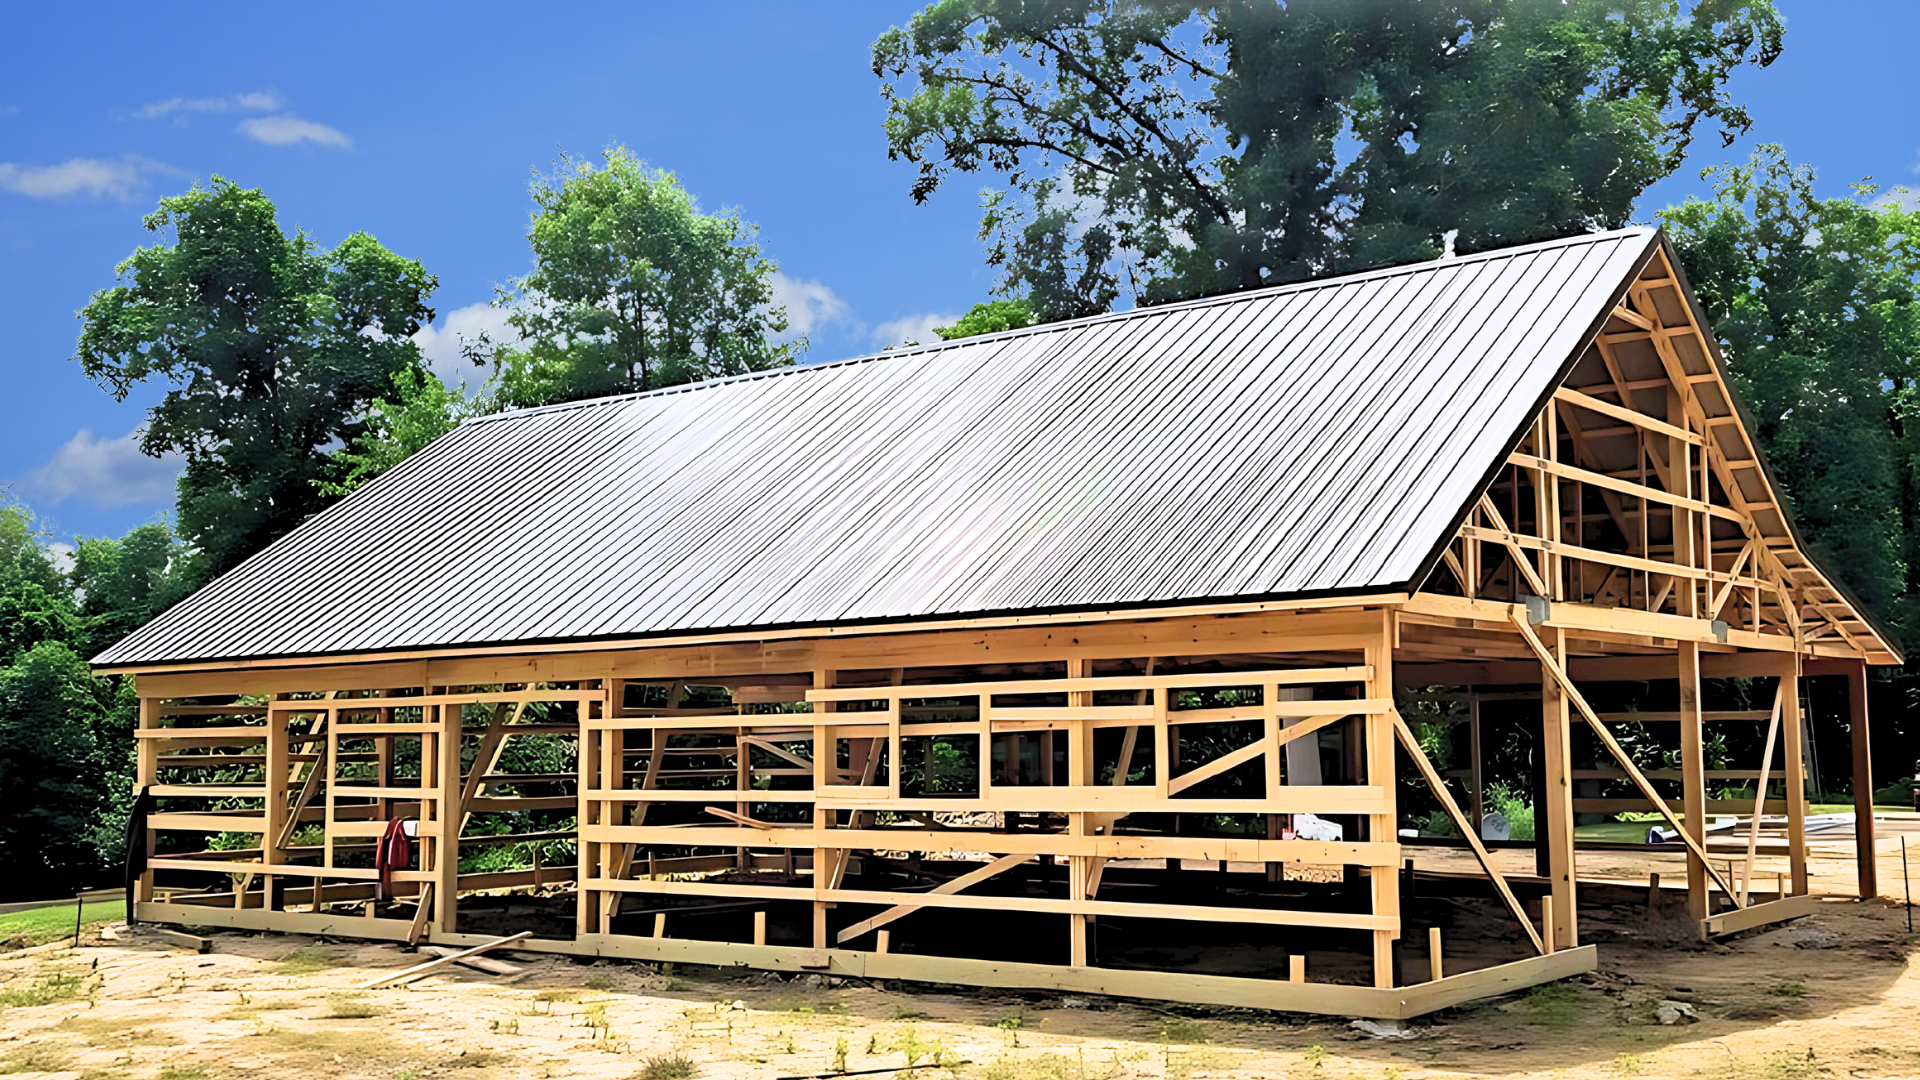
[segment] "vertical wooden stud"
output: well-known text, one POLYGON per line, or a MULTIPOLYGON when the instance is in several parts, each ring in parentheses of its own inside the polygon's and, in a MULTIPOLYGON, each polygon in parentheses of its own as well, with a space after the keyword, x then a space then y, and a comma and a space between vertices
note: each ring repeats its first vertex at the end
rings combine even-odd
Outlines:
POLYGON ((1787 837, 1793 895, 1805 895, 1809 890, 1805 821, 1807 808, 1804 724, 1800 701, 1800 684, 1797 654, 1784 657, 1785 665, 1782 670, 1782 726, 1785 772, 1785 795, 1787 802, 1787 837))
MULTIPOLYGON (((1537 820, 1536 827, 1544 826, 1547 838, 1548 872, 1556 917, 1556 938, 1568 948, 1578 945, 1575 851, 1572 787, 1570 708, 1567 696, 1552 673, 1543 666, 1541 685, 1542 719, 1542 794, 1545 804, 1544 821, 1537 820)), ((1567 657, 1564 631, 1557 627, 1541 627, 1539 636, 1558 664, 1566 671, 1567 657)))
MULTIPOLYGON (((1379 789, 1383 803, 1378 814, 1369 815, 1368 840, 1378 843, 1397 842, 1396 788, 1396 743, 1392 727, 1394 712, 1370 714, 1364 723, 1367 733, 1367 760, 1366 783, 1379 789)), ((1398 939, 1400 911, 1399 878, 1392 864, 1371 868, 1372 914, 1393 919, 1393 928, 1373 931, 1373 974, 1375 987, 1389 988, 1394 985, 1394 942, 1398 939)), ((1365 662, 1373 671, 1367 685, 1367 697, 1392 699, 1394 692, 1392 672, 1392 612, 1380 612, 1376 641, 1364 650, 1365 662)))
POLYGON ((1845 676, 1848 688, 1848 717, 1852 756, 1852 782, 1855 806, 1855 829, 1858 894, 1864 900, 1878 895, 1874 818, 1874 792, 1866 665, 1863 659, 1848 664, 1845 676))
MULTIPOLYGON (((1700 696, 1699 647, 1696 642, 1678 642, 1678 688, 1683 796, 1683 826, 1691 837, 1704 846, 1706 802, 1703 731, 1700 696)), ((1687 858, 1688 906, 1690 917, 1697 921, 1706 919, 1710 913, 1707 867, 1690 849, 1687 858)))

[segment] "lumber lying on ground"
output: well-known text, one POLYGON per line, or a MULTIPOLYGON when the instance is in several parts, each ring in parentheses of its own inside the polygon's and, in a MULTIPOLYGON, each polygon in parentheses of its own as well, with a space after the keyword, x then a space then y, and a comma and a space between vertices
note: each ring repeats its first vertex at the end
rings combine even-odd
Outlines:
POLYGON ((531 931, 524 931, 519 933, 491 941, 405 969, 356 984, 354 989, 365 990, 412 981, 441 968, 533 936, 531 931))
MULTIPOLYGON (((522 966, 502 960, 484 956, 467 956, 454 961, 460 965, 489 974, 498 975, 515 975, 525 970, 522 966)), ((450 946, 424 945, 418 949, 422 953, 431 956, 450 959, 455 957, 462 951, 450 946)))

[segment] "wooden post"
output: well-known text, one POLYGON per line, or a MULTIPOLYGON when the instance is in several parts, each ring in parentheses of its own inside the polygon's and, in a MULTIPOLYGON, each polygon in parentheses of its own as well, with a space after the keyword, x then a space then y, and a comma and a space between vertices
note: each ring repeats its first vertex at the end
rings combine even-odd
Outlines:
POLYGON ((434 927, 440 932, 452 934, 457 928, 459 837, 462 827, 460 805, 463 783, 461 772, 462 746, 462 705, 440 705, 427 708, 436 715, 439 758, 436 778, 435 815, 439 832, 435 845, 434 927))
POLYGON ((1793 895, 1805 895, 1809 891, 1805 823, 1807 799, 1803 718, 1800 706, 1798 655, 1785 656, 1781 677, 1782 723, 1788 827, 1787 836, 1793 895))
MULTIPOLYGON (((1706 805, 1703 732, 1700 701, 1699 646, 1696 642, 1682 641, 1678 643, 1678 696, 1683 794, 1682 826, 1698 844, 1704 845, 1706 805)), ((1711 915, 1706 863, 1689 849, 1687 867, 1689 916, 1697 922, 1711 915)))
POLYGON ((753 944, 763 946, 767 944, 767 925, 768 913, 764 910, 755 910, 753 914, 753 944))
MULTIPOLYGON (((1078 789, 1092 788, 1094 781, 1094 729, 1088 721, 1072 721, 1068 742, 1068 783, 1078 789)), ((1089 937, 1090 915, 1069 914, 1069 966, 1084 967, 1090 964, 1089 937)), ((1077 900, 1088 899, 1092 858, 1088 856, 1068 856, 1069 895, 1077 900)), ((1092 673, 1091 666, 1083 657, 1072 657, 1066 661, 1065 672, 1068 679, 1088 678, 1092 673)), ((1088 815, 1084 813, 1068 813, 1068 836, 1083 837, 1088 836, 1088 815)), ((1068 692, 1067 699, 1069 708, 1086 708, 1094 705, 1094 694, 1089 691, 1068 692)), ((1051 773, 1051 757, 1046 772, 1051 773)))
MULTIPOLYGON (((1553 936, 1566 947, 1578 946, 1574 830, 1572 800, 1569 703, 1555 676, 1543 666, 1541 684, 1542 716, 1542 755, 1544 814, 1536 817, 1536 828, 1544 827, 1547 839, 1548 873, 1557 921, 1553 936)), ((1547 628, 1539 636, 1564 671, 1566 660, 1565 634, 1560 628, 1547 628)))
POLYGON ((665 912, 657 912, 654 918, 653 931, 652 936, 655 938, 665 938, 667 916, 665 912))
MULTIPOLYGON (((1389 710, 1366 717, 1367 784, 1378 787, 1384 804, 1380 813, 1370 815, 1367 840, 1377 843, 1397 842, 1395 713, 1389 710)), ((1398 921, 1400 916, 1399 877, 1392 865, 1371 867, 1372 913, 1396 920, 1393 928, 1373 931, 1373 973, 1375 987, 1389 988, 1394 985, 1394 943, 1400 936, 1398 921)), ((1364 650, 1365 662, 1373 672, 1366 689, 1369 698, 1392 699, 1394 691, 1392 668, 1393 615, 1389 610, 1380 613, 1378 638, 1364 650)))
MULTIPOLYGON (((828 931, 828 905, 824 897, 833 858, 838 852, 822 846, 812 848, 812 878, 815 897, 812 906, 812 948, 824 951, 832 945, 828 931)), ((813 733, 814 790, 821 791, 832 784, 837 764, 837 742, 834 729, 823 724, 814 724, 813 733)), ((834 810, 820 808, 816 802, 813 816, 815 829, 823 835, 833 824, 834 810)), ((836 671, 816 668, 812 685, 817 689, 830 689, 836 685, 836 671)), ((817 712, 834 712, 837 706, 830 702, 816 702, 811 706, 817 712)), ((987 768, 989 743, 983 742, 980 750, 983 776, 987 768)))
POLYGON ((1296 953, 1289 956, 1289 981, 1295 983, 1304 983, 1306 979, 1306 958, 1304 954, 1296 953))
MULTIPOLYGON (((599 844, 586 839, 588 827, 601 824, 601 813, 606 804, 598 798, 601 784, 598 750, 602 732, 584 729, 577 735, 578 775, 576 786, 578 802, 576 822, 578 828, 576 874, 576 932, 581 935, 600 933, 602 919, 593 884, 599 869, 599 844)), ((657 740, 662 736, 657 730, 652 736, 657 740)))
POLYGON ((1555 907, 1552 895, 1542 896, 1541 928, 1543 953, 1549 955, 1556 951, 1555 932, 1555 907))
MULTIPOLYGON (((160 741, 152 738, 137 738, 135 792, 157 783, 158 763, 160 741)), ((139 726, 143 731, 160 727, 160 699, 143 696, 139 698, 139 726)), ((133 890, 132 898, 136 903, 151 902, 154 897, 154 871, 149 869, 141 874, 133 890)), ((156 849, 156 832, 148 827, 143 838, 147 859, 152 859, 156 849)), ((126 915, 130 925, 137 921, 137 911, 130 908, 126 915)))
POLYGON ((1852 777, 1856 815, 1855 827, 1858 894, 1863 900, 1878 895, 1874 821, 1874 790, 1870 733, 1867 674, 1865 660, 1848 663, 1846 674, 1848 689, 1848 717, 1853 762, 1852 777))
POLYGON ((1438 981, 1444 978, 1444 969, 1442 947, 1442 930, 1438 927, 1429 927, 1429 958, 1430 976, 1432 981, 1438 981))
POLYGON ((1469 686, 1468 695, 1469 752, 1470 760, 1470 816, 1477 835, 1483 833, 1485 812, 1481 705, 1477 691, 1469 686))

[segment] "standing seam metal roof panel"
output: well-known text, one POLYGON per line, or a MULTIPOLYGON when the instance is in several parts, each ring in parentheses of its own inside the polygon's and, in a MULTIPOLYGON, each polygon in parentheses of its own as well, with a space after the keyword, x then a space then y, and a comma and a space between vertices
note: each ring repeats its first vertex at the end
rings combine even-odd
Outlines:
POLYGON ((134 665, 628 637, 665 633, 1408 589, 1656 242, 1654 230, 1634 229, 1069 322, 917 349, 471 420, 113 646, 96 663, 134 665))

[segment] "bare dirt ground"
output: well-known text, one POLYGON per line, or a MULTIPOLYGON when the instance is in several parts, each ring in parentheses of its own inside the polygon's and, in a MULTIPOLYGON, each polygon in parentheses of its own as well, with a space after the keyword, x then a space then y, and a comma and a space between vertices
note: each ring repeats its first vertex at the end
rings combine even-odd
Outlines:
POLYGON ((557 958, 523 959, 521 975, 494 976, 452 967, 407 988, 355 992, 352 984, 419 960, 391 945, 320 942, 298 936, 223 934, 209 955, 197 955, 143 934, 0 957, 0 1072, 104 1080, 221 1080, 250 1077, 618 1078, 673 1075, 679 1057, 700 1077, 765 1079, 850 1070, 900 1070, 912 1059, 922 1075, 1044 1080, 1138 1077, 1516 1077, 1920 1077, 1920 965, 1897 904, 1835 902, 1809 919, 1716 947, 1603 946, 1604 969, 1592 976, 1417 1021, 1408 1040, 1375 1040, 1336 1021, 1044 995, 909 989, 705 969, 663 972, 641 965, 584 964, 557 958), (1661 1000, 1688 1002, 1700 1016, 1693 1024, 1663 1026, 1654 1016, 1661 1000))
MULTIPOLYGON (((487 1080, 498 1078, 781 1078, 866 1070, 883 1079, 914 1063, 917 1077, 961 1076, 995 1080, 1119 1080, 1123 1078, 1499 1078, 1700 1077, 1714 1080, 1920 1077, 1920 948, 1907 926, 1898 853, 1881 857, 1882 898, 1865 903, 1834 898, 1815 916, 1714 946, 1635 926, 1631 905, 1590 921, 1603 966, 1594 975, 1418 1020, 1409 1039, 1374 1039, 1337 1020, 1064 996, 866 984, 683 967, 677 970, 521 955, 519 975, 493 976, 453 966, 405 988, 354 992, 353 984, 422 960, 395 947, 276 935, 219 934, 211 954, 197 955, 142 932, 0 955, 0 1073, 80 1080, 238 1080, 289 1077, 487 1080), (1655 1017, 1662 1000, 1689 1004, 1699 1020, 1668 1026, 1655 1017)), ((1684 877, 1678 861, 1599 853, 1581 872, 1643 879, 1649 869, 1684 877)), ((1853 887, 1851 860, 1815 859, 1814 891, 1837 895, 1853 887)), ((1421 866, 1449 870, 1453 853, 1420 854, 1421 866)), ((1520 872, 1526 853, 1501 852, 1520 872)))

